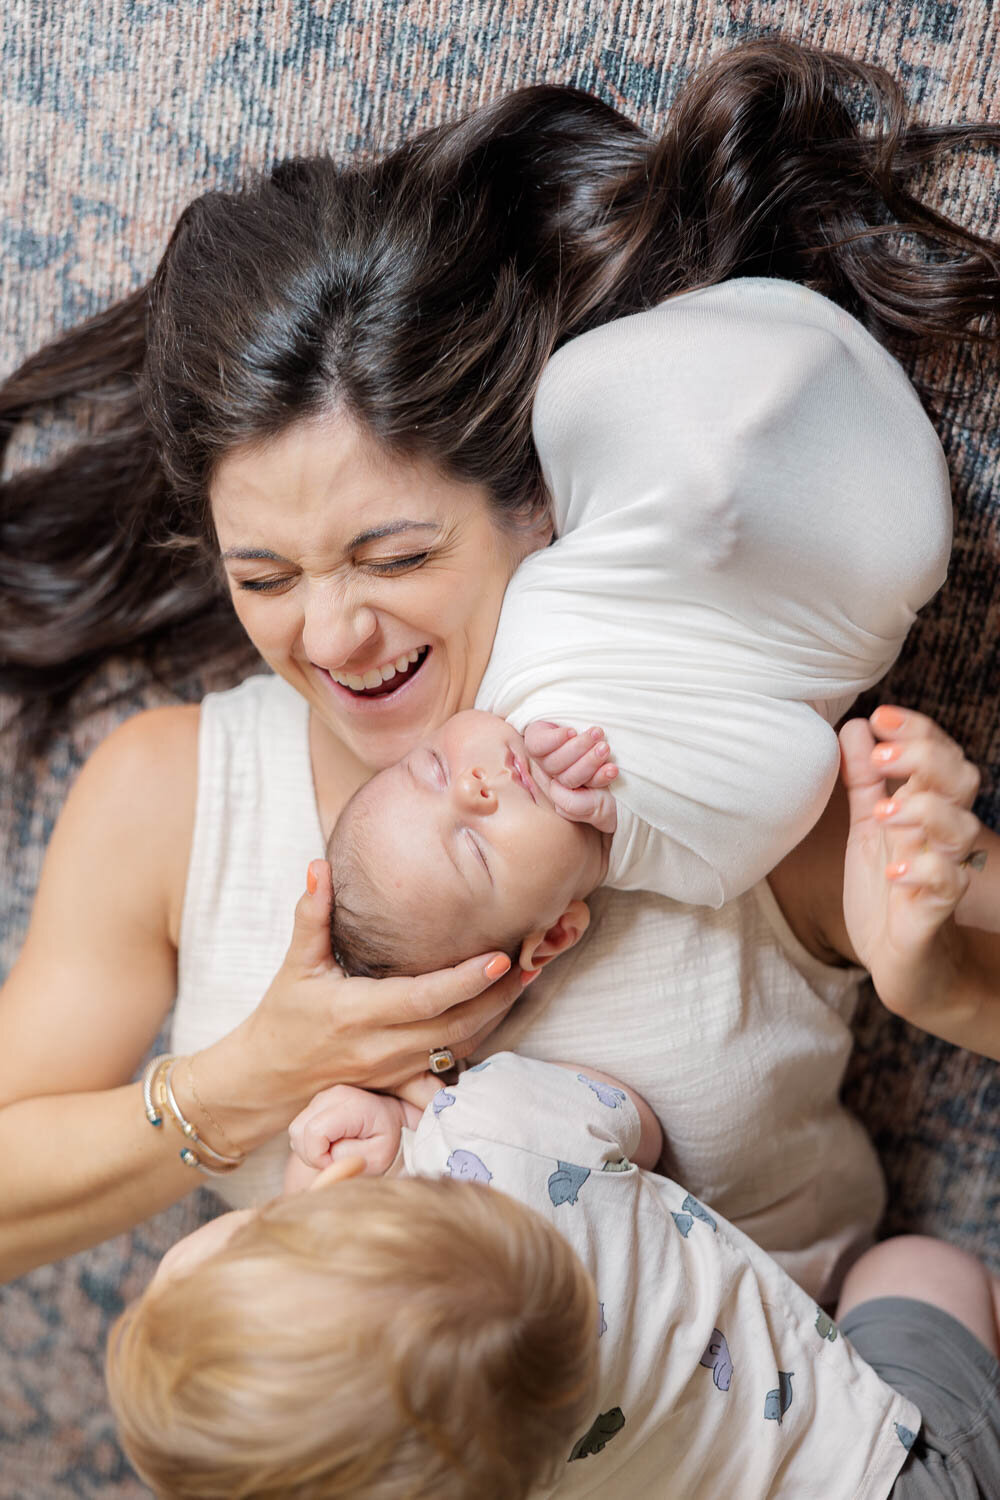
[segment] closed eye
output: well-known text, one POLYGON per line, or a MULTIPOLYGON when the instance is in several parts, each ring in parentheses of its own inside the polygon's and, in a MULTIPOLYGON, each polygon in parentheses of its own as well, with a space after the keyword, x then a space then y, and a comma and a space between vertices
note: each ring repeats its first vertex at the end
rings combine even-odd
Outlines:
POLYGON ((382 576, 388 576, 418 567, 427 560, 430 554, 425 552, 389 560, 383 562, 375 561, 367 561, 362 564, 367 570, 382 576))
POLYGON ((479 839, 473 834, 471 830, 465 829, 464 833, 467 840, 475 855, 483 867, 492 884, 493 878, 489 863, 484 850, 479 839))
POLYGON ((281 578, 238 580, 236 586, 239 590, 262 593, 275 592, 291 584, 294 580, 286 576, 281 578))

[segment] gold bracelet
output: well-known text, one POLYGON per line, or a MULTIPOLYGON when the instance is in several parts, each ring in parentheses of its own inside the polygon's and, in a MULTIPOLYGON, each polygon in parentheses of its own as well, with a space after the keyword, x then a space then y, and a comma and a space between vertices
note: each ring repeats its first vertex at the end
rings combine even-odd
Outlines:
POLYGON ((233 1171, 242 1164, 245 1156, 227 1157, 217 1152, 201 1139, 196 1129, 184 1116, 177 1102, 172 1086, 172 1071, 178 1059, 171 1055, 164 1055, 159 1061, 151 1082, 151 1095, 161 1115, 169 1114, 173 1124, 184 1137, 187 1143, 178 1154, 184 1164, 211 1176, 223 1176, 233 1171))
POLYGON ((193 1071, 193 1055, 187 1059, 187 1074, 189 1090, 197 1107, 217 1133, 219 1138, 228 1150, 241 1157, 245 1154, 240 1149, 228 1136, 219 1122, 202 1099, 196 1087, 193 1071))

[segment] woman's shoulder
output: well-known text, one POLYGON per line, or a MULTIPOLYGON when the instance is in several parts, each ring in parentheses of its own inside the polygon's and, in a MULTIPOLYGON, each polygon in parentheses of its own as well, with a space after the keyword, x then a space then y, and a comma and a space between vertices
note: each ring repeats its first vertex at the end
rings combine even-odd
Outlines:
POLYGON ((113 779, 121 795, 149 791, 152 780, 162 786, 184 783, 189 777, 196 777, 201 704, 175 704, 145 710, 119 724, 97 748, 80 774, 95 785, 104 779, 113 779))
POLYGON ((173 937, 179 915, 192 836, 197 788, 199 705, 174 705, 141 712, 115 728, 85 762, 66 800, 49 845, 43 882, 62 892, 84 882, 91 892, 102 891, 120 907, 135 907, 137 921, 173 937))

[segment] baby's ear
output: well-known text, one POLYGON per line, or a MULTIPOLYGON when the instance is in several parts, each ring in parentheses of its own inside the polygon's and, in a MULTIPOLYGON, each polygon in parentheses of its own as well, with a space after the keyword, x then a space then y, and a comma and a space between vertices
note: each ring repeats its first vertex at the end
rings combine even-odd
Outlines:
POLYGON ((584 901, 575 898, 569 905, 556 922, 546 929, 538 929, 527 935, 522 944, 518 959, 521 969, 529 971, 537 971, 552 959, 569 950, 578 942, 588 928, 590 920, 589 908, 584 901))

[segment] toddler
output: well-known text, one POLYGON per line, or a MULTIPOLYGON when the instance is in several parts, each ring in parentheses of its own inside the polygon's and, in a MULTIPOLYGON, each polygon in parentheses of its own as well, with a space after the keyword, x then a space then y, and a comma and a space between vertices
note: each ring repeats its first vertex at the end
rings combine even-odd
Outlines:
MULTIPOLYGON (((340 1161, 316 1178, 316 1190, 214 1221, 169 1253, 151 1287, 114 1327, 107 1362, 110 1389, 125 1448, 159 1497, 206 1497, 504 1500, 549 1496, 767 1500, 902 1500, 996 1494, 999 1372, 992 1316, 970 1315, 980 1337, 947 1313, 907 1298, 872 1302, 880 1278, 855 1267, 860 1305, 839 1327, 754 1244, 675 1183, 645 1169, 659 1154, 658 1128, 643 1101, 601 1074, 499 1053, 436 1094, 422 1113, 398 1101, 338 1087, 318 1096, 291 1128, 304 1170, 328 1160, 332 1141, 355 1128, 358 1107, 378 1114, 398 1176, 331 1184, 353 1167, 340 1161)), ((966 1306, 989 1304, 991 1283, 979 1265, 956 1251, 948 1271, 962 1282, 966 1306)), ((930 1275, 940 1248, 923 1241, 930 1275)))

